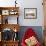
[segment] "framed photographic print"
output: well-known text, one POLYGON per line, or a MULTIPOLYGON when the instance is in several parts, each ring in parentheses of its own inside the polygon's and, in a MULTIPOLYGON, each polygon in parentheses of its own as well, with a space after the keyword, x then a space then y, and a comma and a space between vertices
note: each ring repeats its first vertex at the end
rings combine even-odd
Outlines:
POLYGON ((37 17, 37 8, 24 8, 24 19, 36 19, 37 17))
POLYGON ((9 15, 9 10, 2 10, 2 15, 9 15))

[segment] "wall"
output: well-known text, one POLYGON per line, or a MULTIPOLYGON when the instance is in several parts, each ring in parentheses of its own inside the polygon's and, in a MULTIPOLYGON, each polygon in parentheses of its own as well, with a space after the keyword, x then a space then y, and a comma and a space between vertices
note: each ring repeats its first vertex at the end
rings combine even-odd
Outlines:
MULTIPOLYGON (((19 8, 20 6, 19 15, 20 15, 19 18, 19 24, 22 26, 43 26, 44 22, 43 24, 43 19, 44 15, 43 17, 43 11, 42 0, 20 0, 22 1, 18 0, 17 0, 18 4, 19 8), (24 8, 37 8, 37 19, 24 19, 24 8)), ((14 0, 8 0, 10 1, 6 0, 0 0, 0 6, 3 6, 1 7, 6 6, 4 7, 11 6, 15 6, 15 5, 14 1, 16 0, 12 1, 14 0)), ((9 21, 10 19, 11 18, 13 17, 9 17, 9 21)))
POLYGON ((44 16, 43 16, 43 6, 42 6, 42 0, 24 0, 24 3, 23 2, 21 4, 22 5, 21 11, 22 13, 21 13, 20 18, 21 18, 21 20, 19 19, 22 26, 43 26, 43 18, 44 16), (37 19, 24 19, 24 8, 37 8, 37 19), (23 4, 25 4, 23 5, 23 4))

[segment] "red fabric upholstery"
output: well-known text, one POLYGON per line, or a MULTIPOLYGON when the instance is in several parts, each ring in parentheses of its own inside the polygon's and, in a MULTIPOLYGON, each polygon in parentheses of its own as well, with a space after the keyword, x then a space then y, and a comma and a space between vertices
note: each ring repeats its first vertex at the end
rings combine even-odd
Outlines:
MULTIPOLYGON (((21 43, 22 46, 26 46, 25 39, 29 39, 27 38, 34 36, 36 37, 37 36, 33 29, 32 28, 28 28, 30 29, 26 29, 28 30, 26 31, 21 43)), ((34 46, 41 46, 39 42, 34 46)))

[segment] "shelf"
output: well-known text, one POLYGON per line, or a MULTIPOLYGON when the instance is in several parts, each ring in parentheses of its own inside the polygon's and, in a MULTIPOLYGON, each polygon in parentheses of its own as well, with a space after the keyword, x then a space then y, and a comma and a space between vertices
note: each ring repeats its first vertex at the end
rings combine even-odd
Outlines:
POLYGON ((14 16, 12 15, 10 16, 2 16, 2 20, 1 23, 3 24, 7 24, 5 23, 10 24, 18 24, 18 16, 14 16))
POLYGON ((8 9, 12 10, 10 9, 16 9, 16 10, 20 8, 18 7, 0 7, 0 10, 8 10, 6 9, 10 10, 8 9))
POLYGON ((17 32, 18 32, 20 28, 19 24, 0 24, 1 30, 2 30, 6 28, 12 29, 14 31, 16 28, 17 32))
POLYGON ((1 41, 0 42, 1 43, 0 46, 18 46, 19 39, 17 39, 18 38, 18 32, 19 32, 20 28, 19 24, 18 24, 18 17, 19 17, 19 7, 0 7, 0 21, 1 21, 1 24, 0 24, 0 32, 2 33, 0 34, 1 36, 0 37, 2 38, 0 39, 1 41), (6 38, 6 40, 4 39, 3 38, 6 37, 5 35, 7 34, 7 36, 8 38, 6 38), (10 39, 10 40, 7 41, 7 39, 10 39), (9 19, 9 15, 11 18, 9 19), (13 19, 15 22, 13 23, 13 19), (6 33, 5 35, 3 34, 6 33), (12 34, 10 34, 12 32, 12 34), (3 35, 5 36, 3 37, 3 35), (14 39, 16 40, 14 41, 14 39), (12 37, 13 34, 13 37, 12 37), (9 30, 10 29, 10 30, 9 30), (6 32, 5 31, 6 31, 6 32), (9 31, 9 32, 8 31, 9 31), (11 32, 10 31, 11 31, 11 32), (12 31, 13 31, 13 32, 12 31), (7 33, 8 32, 8 33, 7 33), (10 33, 9 33, 10 32, 10 33), (16 36, 16 37, 15 37, 16 36), (10 38, 11 38, 11 39, 10 38), (17 40, 17 41, 16 41, 17 40))
POLYGON ((3 15, 7 15, 5 16, 10 15, 19 15, 18 11, 19 13, 19 7, 0 7, 0 14, 3 15))
POLYGON ((5 43, 10 43, 14 42, 15 44, 15 42, 19 42, 19 40, 14 40, 16 41, 9 40, 11 41, 2 41, 5 43))
MULTIPOLYGON (((12 17, 13 16, 17 18, 16 19, 15 24, 18 24, 18 20, 19 12, 19 7, 0 7, 0 13, 1 19, 0 17, 1 21, 1 24, 7 24, 5 23, 9 24, 9 22, 7 21, 9 21, 8 17, 11 16, 12 17), (17 16, 18 17, 16 17, 16 16, 17 16), (5 17, 6 17, 6 18, 5 19, 5 17)), ((11 20, 11 22, 12 22, 12 21, 11 20)), ((13 24, 14 24, 14 23, 13 22, 13 24)))

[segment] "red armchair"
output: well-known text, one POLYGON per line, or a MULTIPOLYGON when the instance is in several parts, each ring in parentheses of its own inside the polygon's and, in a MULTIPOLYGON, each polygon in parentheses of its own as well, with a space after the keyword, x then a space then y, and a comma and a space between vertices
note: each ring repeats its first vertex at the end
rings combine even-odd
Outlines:
POLYGON ((21 46, 41 46, 40 42, 38 41, 37 36, 36 34, 32 28, 31 28, 27 29, 27 31, 25 33, 24 37, 22 39, 21 46))

